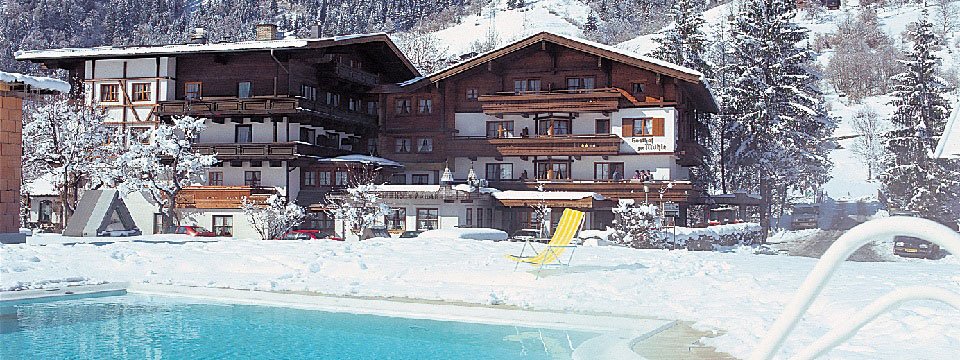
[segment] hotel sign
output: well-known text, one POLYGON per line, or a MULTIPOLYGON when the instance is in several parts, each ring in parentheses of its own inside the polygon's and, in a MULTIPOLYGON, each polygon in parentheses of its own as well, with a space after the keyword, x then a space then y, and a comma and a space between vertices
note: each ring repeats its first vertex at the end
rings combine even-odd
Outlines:
POLYGON ((628 142, 630 146, 640 153, 651 152, 672 152, 672 141, 668 141, 667 136, 650 136, 648 137, 633 137, 629 138, 628 142))

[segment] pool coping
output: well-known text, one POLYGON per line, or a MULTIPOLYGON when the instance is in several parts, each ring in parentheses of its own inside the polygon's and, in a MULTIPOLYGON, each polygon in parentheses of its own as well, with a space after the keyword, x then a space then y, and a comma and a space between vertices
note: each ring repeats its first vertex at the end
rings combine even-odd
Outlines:
POLYGON ((271 306, 333 312, 440 321, 450 321, 483 324, 591 332, 599 335, 584 342, 573 351, 573 359, 645 359, 632 350, 635 344, 675 325, 677 321, 661 319, 640 318, 612 315, 588 314, 476 306, 333 296, 321 294, 300 294, 279 292, 140 283, 108 283, 97 285, 71 286, 48 290, 25 290, 0 293, 0 301, 15 300, 55 299, 63 296, 91 295, 115 292, 134 294, 186 297, 218 302, 271 306))

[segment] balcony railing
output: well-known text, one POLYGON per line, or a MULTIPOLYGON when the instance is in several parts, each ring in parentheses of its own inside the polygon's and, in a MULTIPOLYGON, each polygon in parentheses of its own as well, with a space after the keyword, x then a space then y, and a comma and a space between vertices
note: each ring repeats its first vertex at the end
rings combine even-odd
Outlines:
POLYGON ((703 159, 708 153, 707 149, 702 144, 691 142, 679 142, 677 145, 677 149, 676 153, 677 157, 677 163, 682 166, 698 166, 703 164, 703 159))
POLYGON ((306 113, 347 123, 368 126, 376 126, 376 117, 359 111, 350 111, 301 97, 295 96, 267 96, 249 98, 227 97, 218 98, 210 97, 197 100, 180 100, 164 101, 159 103, 157 113, 161 116, 168 116, 183 115, 217 117, 236 116, 259 116, 286 115, 300 113, 306 113))
POLYGON ((349 152, 336 148, 316 145, 300 142, 286 142, 284 143, 204 143, 194 144, 193 148, 204 155, 217 155, 218 160, 290 160, 302 156, 336 156, 343 155, 349 152))
POLYGON ((677 202, 688 202, 698 197, 701 191, 688 181, 655 181, 625 180, 559 180, 523 180, 491 181, 489 186, 503 190, 536 190, 542 185, 545 191, 595 192, 608 198, 648 200, 652 202, 672 201, 677 202), (664 197, 660 198, 660 189, 664 189, 664 197))
POLYGON ((473 156, 537 156, 560 155, 578 156, 583 155, 618 155, 622 140, 619 136, 610 134, 592 135, 566 135, 500 138, 472 137, 455 137, 453 141, 453 148, 459 152, 473 156))
POLYGON ((624 97, 624 93, 614 88, 598 89, 566 90, 535 92, 504 92, 491 95, 481 95, 479 99, 484 113, 491 114, 562 112, 590 112, 613 111, 618 109, 620 99, 624 97))
POLYGON ((342 64, 338 63, 331 69, 332 74, 341 79, 354 83, 366 86, 375 86, 380 83, 380 79, 378 75, 342 64))
POLYGON ((238 186, 192 186, 183 188, 177 197, 177 208, 196 209, 237 209, 241 207, 244 197, 255 204, 266 204, 269 198, 277 193, 274 188, 238 186))

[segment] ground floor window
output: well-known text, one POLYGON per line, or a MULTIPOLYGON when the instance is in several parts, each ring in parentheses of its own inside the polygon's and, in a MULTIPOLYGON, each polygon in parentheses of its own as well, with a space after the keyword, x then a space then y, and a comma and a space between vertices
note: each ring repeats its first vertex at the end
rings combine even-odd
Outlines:
POLYGON ((476 211, 477 227, 483 227, 484 221, 484 216, 483 209, 479 207, 476 211))
POLYGON ((438 229, 438 209, 434 208, 427 209, 421 208, 417 208, 417 230, 420 231, 438 229))
POLYGON ((473 225, 473 209, 469 208, 466 208, 465 226, 463 227, 472 227, 473 225))
POLYGON ((392 208, 385 216, 384 222, 388 230, 405 230, 405 219, 406 217, 405 208, 392 208))
POLYGON ((335 228, 334 218, 325 212, 318 212, 311 215, 306 224, 308 229, 323 230, 331 230, 335 228))
POLYGON ((163 213, 155 213, 153 217, 153 234, 159 234, 164 233, 164 229, 166 229, 165 222, 165 217, 163 213))
POLYGON ((53 206, 52 201, 48 200, 42 200, 39 204, 38 218, 38 222, 43 223, 48 223, 52 222, 53 206))
POLYGON ((212 231, 219 236, 233 236, 233 215, 213 215, 213 222, 212 231))
POLYGON ((487 227, 489 228, 493 228, 493 210, 492 208, 488 208, 487 211, 487 227))

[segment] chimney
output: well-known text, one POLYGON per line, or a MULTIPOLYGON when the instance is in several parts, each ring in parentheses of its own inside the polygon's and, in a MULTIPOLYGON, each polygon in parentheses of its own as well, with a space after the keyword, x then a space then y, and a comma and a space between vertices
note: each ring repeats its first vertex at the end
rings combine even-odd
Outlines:
POLYGON ((277 37, 277 26, 274 24, 257 24, 256 27, 256 41, 264 41, 275 40, 277 37))
POLYGON ((188 44, 207 44, 207 37, 206 32, 204 28, 198 27, 193 30, 189 37, 188 44))

